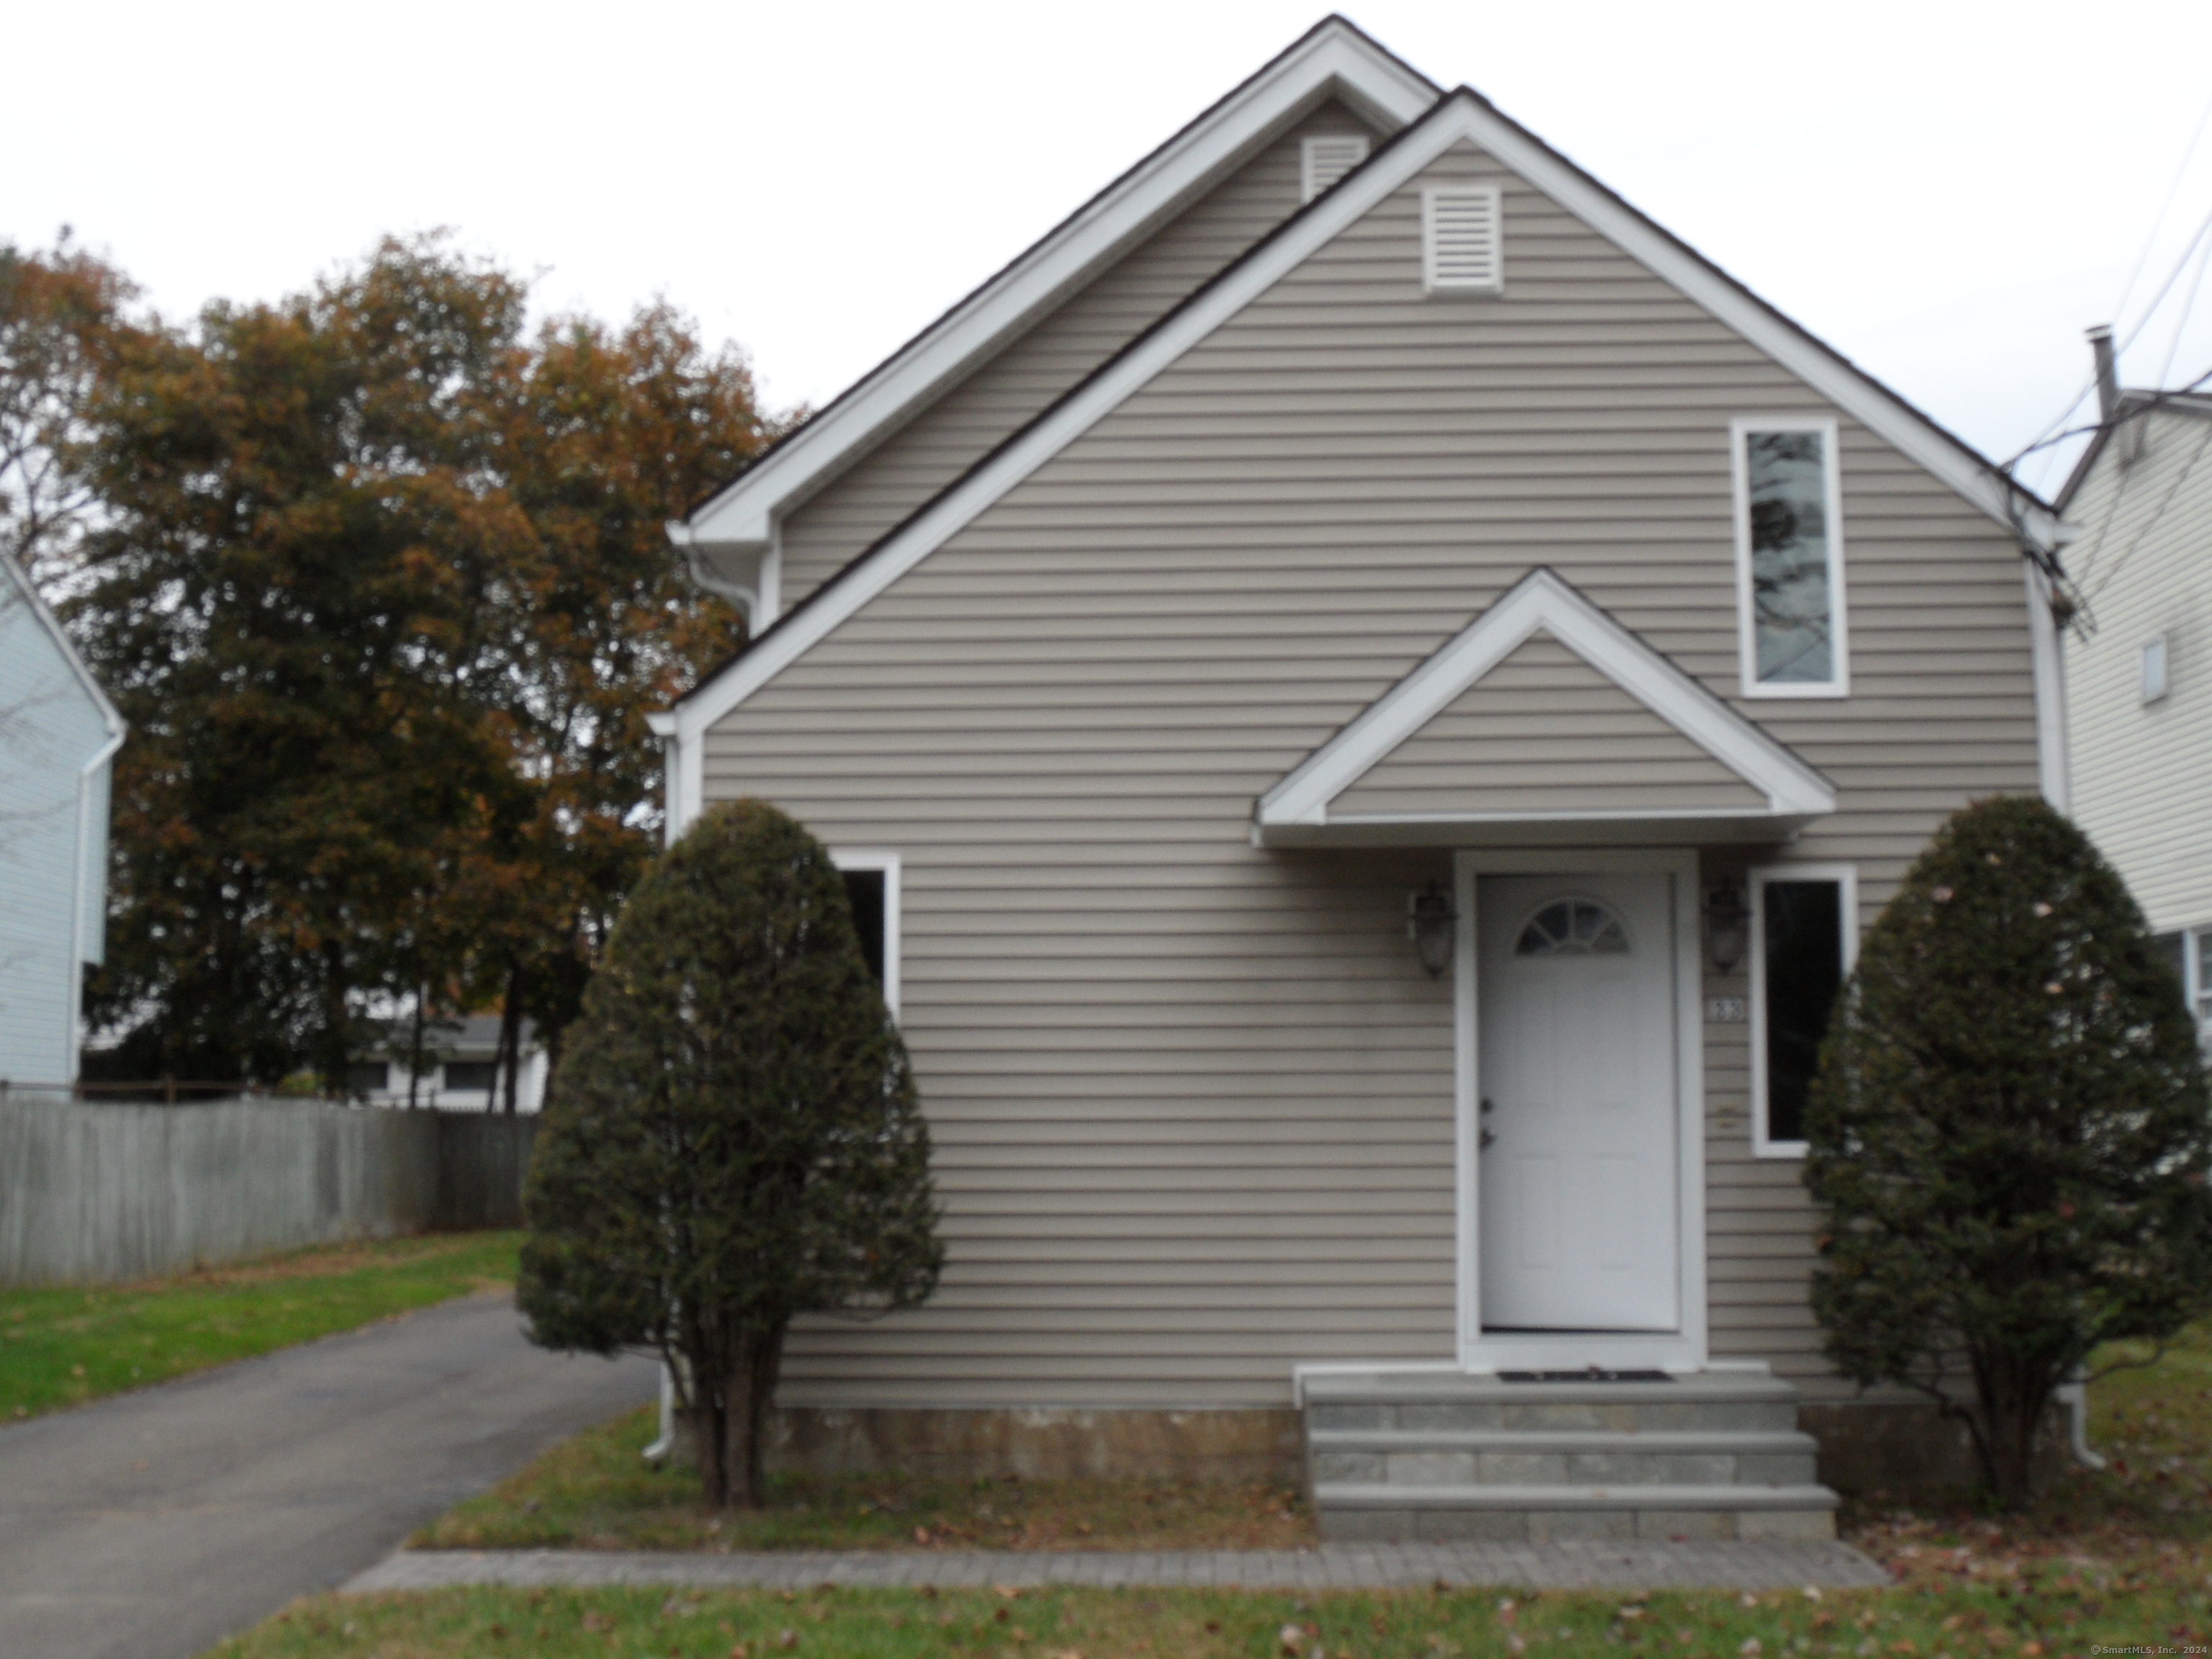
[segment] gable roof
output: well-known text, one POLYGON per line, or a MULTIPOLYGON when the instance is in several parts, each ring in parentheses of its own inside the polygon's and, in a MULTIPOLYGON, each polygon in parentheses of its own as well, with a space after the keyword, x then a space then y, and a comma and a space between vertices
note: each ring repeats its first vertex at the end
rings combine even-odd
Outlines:
POLYGON ((127 733, 127 726, 64 630, 57 617, 14 559, 0 553, 0 566, 4 566, 17 592, 13 599, 0 593, 0 611, 16 602, 25 605, 35 625, 51 639, 60 658, 85 693, 112 739, 118 739, 127 733))
POLYGON ((669 529, 679 546, 764 548, 778 519, 893 429, 1191 204, 1306 113, 1334 96, 1387 134, 1395 133, 1432 106, 1440 89, 1341 17, 1332 15, 1187 125, 791 434, 669 529))
POLYGON ((2143 418, 2156 411, 2212 419, 2212 394, 2131 389, 2122 392, 2112 417, 2100 423, 2055 498, 2059 512, 2066 511, 2088 477, 2112 436, 2129 421, 2143 418))
POLYGON ((1254 836, 1265 844, 1307 844, 1336 840, 1413 839, 1442 830, 1458 839, 1490 824, 1521 834, 1534 823, 1572 823, 1583 833, 1610 818, 1647 827, 1656 821, 1694 823, 1702 839, 1738 833, 1771 839, 1836 807, 1835 789, 1820 774, 1598 607, 1555 571, 1540 566, 1258 799, 1254 813, 1254 836), (1437 812, 1390 813, 1336 811, 1335 802, 1540 630, 1548 635, 1740 779, 1765 802, 1762 806, 1652 804, 1632 808, 1488 811, 1476 806, 1437 812))
POLYGON ((1365 163, 1297 212, 1000 445, 692 689, 653 729, 684 744, 728 712, 1249 303, 1455 144, 1473 142, 1981 510, 2046 553, 2063 539, 2057 513, 1977 451, 1758 297, 1464 86, 1438 100, 1423 118, 1379 147, 1365 163))

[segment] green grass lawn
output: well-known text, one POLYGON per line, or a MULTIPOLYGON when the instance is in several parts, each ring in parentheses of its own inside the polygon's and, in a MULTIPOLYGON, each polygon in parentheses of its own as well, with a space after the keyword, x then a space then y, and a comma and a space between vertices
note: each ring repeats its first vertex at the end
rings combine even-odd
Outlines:
POLYGON ((319 1247, 129 1285, 0 1288, 0 1422, 15 1420, 284 1347, 485 1288, 514 1283, 520 1233, 483 1232, 319 1247))
POLYGON ((2117 1582, 2076 1576, 2070 1583, 1763 1595, 1399 1591, 1296 1594, 1134 1590, 725 1592, 459 1590, 311 1599, 212 1650, 210 1659, 485 1659, 489 1656, 672 1656, 672 1659, 771 1659, 786 1652, 862 1659, 922 1659, 922 1656, 1035 1656, 1036 1659, 1439 1659, 1526 1654, 1841 1655, 1904 1656, 2078 1654, 2100 1644, 2186 1642, 2208 1626, 2202 1580, 2117 1582))
MULTIPOLYGON (((760 1659, 790 1652, 875 1659, 986 1655, 1056 1659, 1460 1659, 1532 1654, 1833 1655, 1872 1659, 2085 1655, 2099 1646, 2183 1653, 2212 1638, 2212 1322, 2192 1329, 2153 1368, 2116 1374, 2093 1389, 2092 1432, 2112 1466, 2072 1477, 2027 1514, 1998 1517, 1973 1508, 1853 1507, 1847 1535, 1892 1568, 1899 1582, 1888 1590, 1744 1595, 1466 1591, 1292 1594, 1081 1590, 965 1592, 822 1590, 810 1593, 477 1589, 309 1599, 214 1651, 222 1659, 483 1659, 507 1655, 760 1659)), ((1297 1543, 1308 1537, 1304 1511, 1279 1490, 1186 1489, 1145 1483, 935 1482, 881 1480, 783 1483, 775 1511, 718 1522, 699 1508, 693 1476, 646 1469, 635 1454, 652 1430, 640 1413, 561 1446, 514 1480, 455 1510, 416 1540, 452 1546, 1159 1547, 1297 1543)))

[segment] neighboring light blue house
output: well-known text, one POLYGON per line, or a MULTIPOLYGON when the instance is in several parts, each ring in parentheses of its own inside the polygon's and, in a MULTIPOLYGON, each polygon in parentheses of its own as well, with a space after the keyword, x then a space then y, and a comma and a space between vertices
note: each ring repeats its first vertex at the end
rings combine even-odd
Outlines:
POLYGON ((73 1083, 78 1075, 82 967, 103 957, 111 764, 127 728, 27 579, 10 557, 0 557, 0 1081, 17 1085, 73 1083))

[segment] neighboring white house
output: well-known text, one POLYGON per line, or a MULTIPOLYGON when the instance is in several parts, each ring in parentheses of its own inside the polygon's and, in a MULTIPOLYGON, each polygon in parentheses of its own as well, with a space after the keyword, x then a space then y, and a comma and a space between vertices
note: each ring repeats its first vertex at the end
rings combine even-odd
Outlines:
POLYGON ((2060 495, 2061 510, 2080 530, 2068 558, 2086 605, 2081 625, 2068 631, 2066 651, 2074 815, 2124 877, 2170 953, 2202 1026, 2212 1035, 2212 397, 2118 389, 2109 369, 2108 341, 2100 341, 2105 424, 2060 495))
MULTIPOLYGON (((439 1022, 426 1034, 422 1065, 414 1077, 413 1104, 447 1110, 477 1111, 502 1109, 507 1091, 498 1063, 501 1018, 496 1014, 471 1014, 456 1022, 439 1022)), ((356 1062, 348 1075, 348 1093, 374 1105, 407 1106, 410 1103, 409 1034, 404 1022, 396 1022, 389 1042, 396 1059, 356 1062)), ((542 1108, 550 1061, 532 1023, 525 1020, 520 1036, 520 1064, 516 1100, 518 1112, 534 1113, 542 1108)))
POLYGON ((73 1083, 78 1073, 83 964, 100 963, 103 955, 111 765, 127 728, 44 603, 12 558, 0 560, 0 1079, 16 1085, 73 1083))

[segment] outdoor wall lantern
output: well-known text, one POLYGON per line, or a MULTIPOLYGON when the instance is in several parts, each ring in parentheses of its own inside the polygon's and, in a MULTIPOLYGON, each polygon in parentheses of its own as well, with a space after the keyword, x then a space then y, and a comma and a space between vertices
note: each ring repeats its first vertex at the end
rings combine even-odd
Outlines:
POLYGON ((1414 943, 1420 963, 1431 976, 1440 976, 1453 962, 1457 917, 1450 896, 1441 883, 1431 879, 1425 891, 1408 896, 1408 936, 1414 943))
POLYGON ((1705 908, 1707 953, 1710 963, 1717 972, 1724 975, 1732 971, 1743 957, 1748 945, 1750 913, 1740 889, 1731 881, 1713 889, 1707 896, 1705 908))

